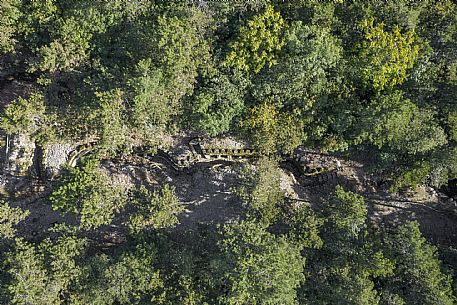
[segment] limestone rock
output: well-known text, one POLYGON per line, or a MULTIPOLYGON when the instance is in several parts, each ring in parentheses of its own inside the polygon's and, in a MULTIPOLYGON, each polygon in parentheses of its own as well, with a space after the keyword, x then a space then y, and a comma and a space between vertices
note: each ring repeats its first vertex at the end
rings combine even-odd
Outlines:
POLYGON ((21 176, 25 176, 29 174, 32 166, 33 166, 35 147, 36 149, 35 143, 28 135, 22 134, 9 136, 8 150, 6 158, 5 167, 5 171, 12 175, 21 176))
POLYGON ((43 156, 42 165, 46 176, 51 178, 56 176, 60 174, 62 167, 66 164, 68 156, 73 149, 74 149, 74 145, 57 143, 58 144, 50 144, 45 147, 43 156))

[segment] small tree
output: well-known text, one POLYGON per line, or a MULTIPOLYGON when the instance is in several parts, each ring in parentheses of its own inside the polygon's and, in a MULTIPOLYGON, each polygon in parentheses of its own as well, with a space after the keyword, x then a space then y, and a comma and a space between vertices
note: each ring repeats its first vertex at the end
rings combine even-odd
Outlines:
POLYGON ((118 89, 107 92, 100 92, 96 94, 99 102, 99 108, 93 112, 92 120, 100 137, 100 146, 104 153, 110 155, 114 155, 117 151, 128 148, 129 132, 127 124, 126 111, 124 103, 125 98, 122 92, 118 89))
POLYGON ((92 257, 86 264, 86 268, 83 275, 84 280, 78 285, 78 289, 71 296, 71 304, 80 305, 90 304, 97 305, 120 304, 170 304, 164 302, 163 288, 164 284, 155 265, 157 260, 157 250, 152 244, 146 243, 141 243, 130 248, 126 248, 117 255, 109 256, 105 254, 100 254, 92 257))
POLYGON ((14 51, 16 42, 16 36, 18 33, 17 22, 21 14, 19 5, 21 4, 21 0, 5 0, 0 3, 0 54, 14 51))
POLYGON ((98 161, 90 159, 84 160, 81 168, 71 168, 63 178, 58 188, 51 194, 50 199, 53 205, 53 209, 62 211, 75 213, 80 215, 81 227, 87 229, 94 228, 108 224, 112 221, 116 213, 118 213, 126 203, 126 198, 121 188, 111 185, 107 176, 100 171, 98 161))
POLYGON ((453 295, 452 286, 452 282, 450 274, 442 271, 441 263, 437 258, 437 248, 428 244, 422 235, 417 222, 410 222, 399 227, 396 233, 388 237, 387 244, 389 250, 396 263, 393 275, 385 279, 382 283, 386 290, 401 297, 407 304, 427 305, 438 304, 448 305, 455 304, 457 298, 453 295))
POLYGON ((245 167, 241 173, 241 181, 242 185, 238 190, 239 193, 246 202, 248 206, 248 210, 261 222, 268 224, 276 220, 281 211, 280 207, 284 202, 284 193, 280 187, 280 170, 276 161, 268 158, 262 158, 257 162, 255 172, 249 167, 245 167))
POLYGON ((81 269, 76 262, 76 258, 82 251, 85 244, 84 240, 68 236, 59 238, 57 241, 45 240, 37 247, 22 240, 17 240, 15 249, 10 253, 8 258, 10 267, 8 271, 12 280, 8 287, 13 304, 20 304, 24 305, 33 304, 40 305, 57 304, 64 304, 62 297, 68 294, 71 288, 76 282, 81 273, 81 269))
POLYGON ((246 118, 241 123, 241 127, 248 132, 256 147, 264 154, 273 154, 279 151, 283 153, 291 153, 301 142, 304 136, 303 129, 304 127, 303 122, 292 114, 286 113, 280 113, 275 105, 270 103, 264 103, 250 109, 246 118))
POLYGON ((137 211, 131 216, 130 216, 128 225, 133 232, 137 233, 148 228, 152 228, 156 229, 172 227, 179 222, 177 216, 179 213, 183 211, 183 207, 181 206, 178 198, 176 197, 174 188, 166 185, 161 189, 153 192, 149 191, 142 185, 137 194, 133 199, 133 203, 137 211))
POLYGON ((227 76, 219 72, 205 80, 201 88, 195 93, 191 111, 192 124, 196 127, 206 132, 211 136, 215 136, 221 133, 229 131, 233 120, 236 116, 240 115, 244 105, 242 91, 235 84, 231 82, 227 76))
POLYGON ((300 295, 305 303, 309 303, 321 305, 328 304, 337 304, 368 305, 379 304, 380 298, 375 286, 374 278, 381 278, 393 274, 393 262, 387 258, 385 254, 376 247, 374 235, 370 234, 366 227, 367 209, 363 198, 355 193, 349 192, 338 186, 326 205, 323 209, 323 214, 325 221, 321 228, 320 233, 324 245, 318 249, 311 249, 307 251, 307 263, 308 281, 303 284, 300 295))
POLYGON ((27 99, 20 97, 6 107, 2 114, 0 123, 2 128, 11 134, 24 133, 32 134, 36 133, 43 123, 46 109, 45 107, 43 94, 38 93, 34 93, 27 99))
POLYGON ((16 230, 14 227, 16 225, 20 222, 27 218, 31 213, 27 210, 23 210, 20 208, 11 208, 9 204, 5 202, 0 201, 0 238, 12 238, 15 236, 16 230))

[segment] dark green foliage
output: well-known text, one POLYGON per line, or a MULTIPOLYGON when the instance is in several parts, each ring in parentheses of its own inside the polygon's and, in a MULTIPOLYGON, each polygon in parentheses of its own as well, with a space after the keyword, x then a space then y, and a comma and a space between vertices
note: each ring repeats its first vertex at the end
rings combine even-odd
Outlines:
POLYGON ((368 140, 380 148, 386 146, 401 153, 416 154, 429 152, 439 146, 446 144, 447 140, 443 129, 438 126, 434 121, 433 112, 426 109, 420 109, 408 99, 404 100, 402 92, 395 91, 386 95, 382 95, 376 98, 366 110, 366 127, 361 130, 369 139, 368 140))
POLYGON ((337 188, 324 211, 327 221, 321 229, 321 235, 323 239, 323 248, 309 251, 307 264, 310 274, 307 282, 303 285, 304 299, 315 304, 452 304, 456 301, 451 286, 452 282, 448 273, 442 271, 440 263, 437 259, 436 248, 428 244, 422 236, 417 223, 408 223, 399 227, 396 233, 386 234, 383 238, 377 233, 366 229, 366 208, 362 197, 350 192, 346 192, 341 188, 337 188))
POLYGON ((391 274, 393 269, 393 264, 381 251, 377 251, 373 243, 374 237, 366 231, 366 207, 362 197, 351 192, 344 191, 341 187, 337 187, 323 212, 326 220, 320 231, 323 239, 323 247, 309 252, 307 264, 309 273, 308 280, 302 287, 302 296, 303 302, 317 304, 379 304, 379 295, 375 288, 374 278, 391 274))
POLYGON ((180 114, 183 108, 180 100, 192 91, 197 75, 197 69, 209 58, 207 42, 201 39, 207 24, 199 10, 191 10, 186 12, 187 16, 182 19, 175 16, 159 16, 157 22, 157 30, 150 38, 152 45, 144 46, 151 51, 146 58, 140 58, 136 65, 135 77, 129 81, 132 91, 132 106, 131 113, 132 123, 137 133, 147 141, 152 142, 156 136, 168 126, 173 125, 173 118, 180 114))
POLYGON ((304 279, 303 271, 304 261, 300 254, 300 248, 290 243, 283 237, 276 237, 272 234, 267 232, 262 226, 254 222, 243 222, 239 224, 225 227, 224 238, 221 242, 221 246, 226 256, 225 262, 228 269, 225 275, 229 288, 228 295, 219 297, 222 304, 296 304, 296 289, 304 279))
POLYGON ((341 186, 338 185, 333 196, 330 200, 327 209, 330 213, 327 217, 335 232, 343 232, 346 234, 355 236, 359 235, 360 231, 364 228, 367 212, 363 197, 354 193, 345 191, 341 186))
POLYGON ((256 85, 253 89, 256 98, 260 100, 268 98, 273 98, 275 102, 293 109, 296 108, 302 111, 308 110, 319 97, 328 93, 334 90, 332 70, 336 67, 337 63, 341 60, 342 50, 336 37, 332 35, 329 29, 311 25, 307 25, 300 21, 297 21, 292 23, 285 33, 285 38, 286 44, 284 48, 284 55, 280 57, 280 61, 271 69, 260 75, 256 79, 256 85))
POLYGON ((11 238, 15 237, 16 231, 14 227, 15 225, 24 220, 31 213, 27 210, 23 210, 19 208, 12 208, 8 203, 0 201, 0 239, 7 238, 11 238))
POLYGON ((11 281, 8 287, 12 304, 35 304, 39 305, 56 304, 63 304, 62 296, 67 295, 70 290, 77 280, 81 273, 81 269, 76 263, 75 258, 80 254, 84 247, 85 241, 74 237, 63 237, 54 242, 49 239, 45 240, 37 247, 22 240, 17 240, 15 250, 10 253, 8 271, 11 277, 11 281))
POLYGON ((82 282, 77 293, 75 293, 72 299, 73 304, 92 304, 96 305, 115 304, 162 304, 163 298, 162 292, 163 282, 159 275, 159 271, 155 269, 157 250, 150 244, 144 243, 140 243, 130 250, 121 252, 118 256, 112 257, 102 254, 92 257, 83 271, 82 282))
POLYGON ((427 177, 431 170, 430 163, 426 162, 418 162, 411 167, 406 168, 399 171, 399 175, 395 178, 394 182, 391 188, 394 191, 398 191, 398 190, 409 186, 416 187, 423 183, 427 177))
POLYGON ((395 261, 395 266, 394 273, 383 280, 385 289, 389 292, 388 295, 395 295, 407 304, 455 304, 456 300, 452 290, 452 281, 450 275, 441 270, 440 262, 437 258, 437 251, 436 247, 429 245, 421 234, 417 222, 410 222, 400 227, 394 235, 388 237, 387 246, 390 255, 395 261))
POLYGON ((308 204, 309 203, 298 202, 290 198, 286 198, 287 205, 283 210, 281 216, 281 222, 287 229, 287 233, 290 240, 295 242, 306 248, 318 248, 322 247, 323 242, 319 234, 319 230, 324 222, 324 219, 317 216, 308 204))
POLYGON ((189 125, 212 136, 230 131, 240 134, 238 127, 265 153, 288 153, 302 143, 327 151, 359 149, 369 143, 378 147, 379 155, 389 155, 382 169, 393 178, 404 174, 392 172, 392 168, 411 169, 420 161, 435 162, 423 155, 435 154, 453 139, 453 110, 448 106, 457 90, 457 58, 454 51, 457 39, 456 5, 450 1, 397 2, 381 4, 377 1, 320 3, 316 1, 295 1, 288 3, 273 1, 253 1, 245 4, 199 3, 188 6, 179 1, 165 3, 154 1, 10 1, 2 3, 2 50, 10 53, 15 71, 35 71, 45 94, 33 114, 34 124, 26 123, 33 117, 21 99, 5 113, 11 117, 3 124, 7 130, 36 132, 40 141, 71 138, 79 140, 95 134, 101 138, 100 148, 109 156, 139 144, 159 145, 162 134, 189 125))
POLYGON ((235 84, 231 82, 227 76, 217 71, 215 75, 211 75, 204 79, 203 85, 197 91, 194 95, 194 100, 191 111, 192 125, 199 129, 204 131, 213 136, 229 131, 235 117, 239 116, 244 106, 242 91, 235 84))

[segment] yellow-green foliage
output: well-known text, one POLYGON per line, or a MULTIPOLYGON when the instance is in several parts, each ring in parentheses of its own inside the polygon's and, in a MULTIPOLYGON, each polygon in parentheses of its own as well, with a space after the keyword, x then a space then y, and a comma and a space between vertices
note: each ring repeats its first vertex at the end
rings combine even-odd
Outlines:
POLYGON ((226 58, 225 64, 231 67, 235 67, 246 72, 252 70, 257 74, 266 64, 270 67, 277 63, 278 54, 285 44, 284 40, 280 37, 285 25, 285 24, 279 12, 275 12, 271 5, 265 9, 264 13, 256 16, 251 19, 246 26, 241 27, 239 35, 235 41, 231 43, 230 47, 231 51, 226 58))
POLYGON ((27 99, 20 97, 4 109, 0 121, 0 127, 4 129, 9 133, 27 133, 31 134, 37 130, 44 115, 45 111, 45 107, 43 97, 40 93, 34 93, 27 99))
POLYGON ((96 95, 99 101, 99 106, 98 110, 93 112, 93 117, 94 125, 97 126, 99 136, 101 140, 101 144, 104 152, 110 154, 114 154, 119 149, 126 148, 129 137, 129 131, 125 123, 124 124, 125 109, 123 92, 119 89, 115 89, 108 92, 97 92, 96 95))
POLYGON ((403 169, 400 175, 394 179, 394 183, 391 187, 391 191, 396 192, 401 189, 407 187, 411 187, 415 188, 424 182, 431 170, 430 162, 422 161, 424 162, 417 162, 411 167, 407 169, 403 169))
POLYGON ((274 152, 278 149, 285 153, 289 153, 300 144, 303 137, 303 122, 296 118, 293 114, 287 113, 280 113, 275 105, 268 103, 264 103, 250 109, 247 118, 241 122, 241 127, 251 133, 254 143, 259 150, 267 154, 274 152))
POLYGON ((20 14, 18 7, 21 2, 18 0, 4 0, 0 2, 0 54, 14 51, 15 44, 16 42, 15 35, 17 31, 16 24, 20 14))
POLYGON ((402 34, 398 26, 394 27, 392 31, 385 31, 383 22, 374 26, 374 18, 363 21, 362 26, 365 40, 362 45, 362 49, 360 57, 364 63, 363 71, 362 71, 365 81, 371 83, 374 89, 378 91, 391 88, 398 84, 402 84, 407 78, 407 70, 413 67, 419 55, 419 47, 417 43, 417 39, 414 31, 410 31, 402 34))
POLYGON ((254 141, 257 146, 262 149, 268 149, 268 147, 274 147, 275 143, 276 137, 274 137, 275 129, 277 122, 277 118, 278 112, 275 106, 271 104, 264 103, 264 104, 251 108, 248 116, 245 120, 241 122, 241 127, 247 129, 254 134, 254 141))

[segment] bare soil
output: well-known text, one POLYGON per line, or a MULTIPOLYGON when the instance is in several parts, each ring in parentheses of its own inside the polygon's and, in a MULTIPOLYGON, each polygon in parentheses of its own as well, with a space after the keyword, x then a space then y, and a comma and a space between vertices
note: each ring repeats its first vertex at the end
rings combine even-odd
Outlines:
MULTIPOLYGON (((448 246, 457 244, 457 208, 454 200, 428 187, 421 187, 403 194, 391 194, 370 174, 365 173, 363 164, 339 158, 342 168, 331 181, 310 183, 309 178, 305 178, 290 164, 282 164, 281 186, 286 196, 308 202, 315 210, 320 208, 337 185, 342 185, 345 189, 355 191, 365 196, 369 219, 375 226, 391 229, 406 221, 415 220, 419 222, 422 231, 429 240, 440 245, 448 246)), ((198 164, 186 171, 176 171, 158 158, 152 163, 133 158, 127 161, 103 162, 103 168, 110 177, 113 184, 123 186, 126 192, 136 186, 142 184, 149 188, 155 188, 168 184, 175 187, 177 196, 186 209, 179 216, 180 225, 173 229, 177 232, 194 231, 202 225, 214 225, 227 223, 242 218, 244 214, 242 202, 232 189, 237 186, 236 163, 228 162, 213 162, 198 164)), ((45 197, 50 191, 50 186, 41 193, 17 200, 12 204, 30 210, 31 216, 20 225, 20 232, 32 239, 39 232, 43 232, 57 223, 77 224, 76 218, 71 215, 63 215, 52 210, 45 197)), ((101 229, 96 235, 100 238, 108 238, 122 240, 122 236, 126 231, 118 221, 111 226, 101 229)), ((331 162, 337 158, 326 155, 326 160, 331 162)))

